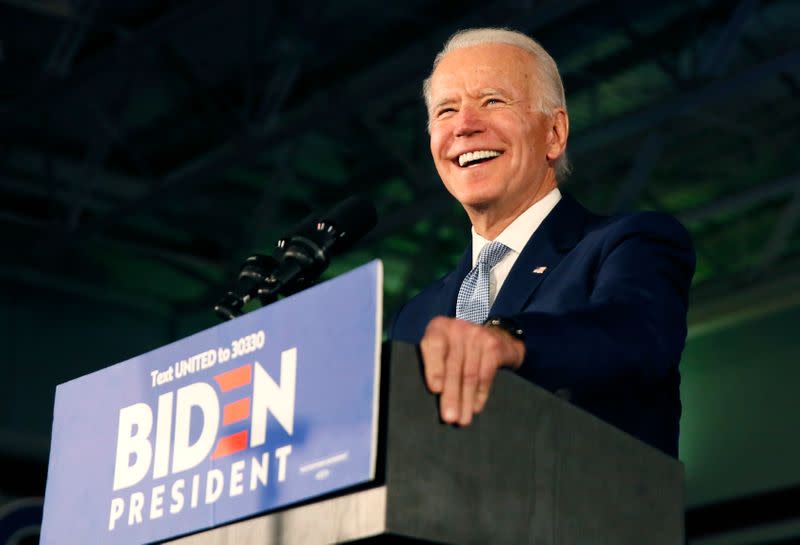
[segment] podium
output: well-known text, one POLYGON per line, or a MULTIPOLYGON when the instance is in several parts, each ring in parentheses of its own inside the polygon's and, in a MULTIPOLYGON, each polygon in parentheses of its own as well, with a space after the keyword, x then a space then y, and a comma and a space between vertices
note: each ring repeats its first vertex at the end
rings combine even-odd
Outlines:
POLYGON ((435 402, 424 386, 416 347, 402 343, 384 343, 377 481, 351 492, 220 527, 169 542, 175 545, 317 545, 339 543, 422 543, 464 545, 540 544, 545 545, 677 545, 683 543, 683 472, 681 463, 509 372, 498 372, 487 406, 470 427, 464 429, 441 424, 435 402))
POLYGON ((241 317, 57 387, 42 536, 42 545, 171 543, 183 545, 322 545, 338 543, 419 543, 479 545, 677 545, 683 542, 682 464, 510 372, 499 372, 484 410, 467 429, 441 424, 436 398, 425 387, 417 348, 403 343, 381 344, 381 265, 377 261, 241 317))

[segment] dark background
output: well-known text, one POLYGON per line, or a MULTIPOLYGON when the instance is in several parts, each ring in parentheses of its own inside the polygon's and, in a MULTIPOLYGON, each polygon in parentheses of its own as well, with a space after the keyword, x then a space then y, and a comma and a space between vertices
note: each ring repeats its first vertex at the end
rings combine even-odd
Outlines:
POLYGON ((800 140, 800 3, 795 0, 589 1, 409 1, 381 4, 359 0, 328 2, 93 0, 0 0, 0 370, 0 504, 44 494, 54 385, 146 351, 216 323, 211 307, 235 276, 244 257, 258 251, 268 254, 277 238, 312 210, 323 209, 350 194, 363 191, 376 202, 381 222, 366 241, 334 263, 327 278, 377 257, 384 261, 386 318, 419 288, 446 272, 457 260, 469 235, 466 217, 440 185, 429 156, 420 84, 443 41, 456 29, 474 26, 509 26, 530 33, 554 55, 564 76, 571 122, 569 152, 575 171, 563 188, 598 212, 653 208, 673 213, 691 230, 699 257, 690 310, 690 336, 683 360, 681 460, 685 463, 689 538, 694 544, 785 544, 800 538, 800 451, 797 390, 800 379, 800 155, 794 147, 800 140))

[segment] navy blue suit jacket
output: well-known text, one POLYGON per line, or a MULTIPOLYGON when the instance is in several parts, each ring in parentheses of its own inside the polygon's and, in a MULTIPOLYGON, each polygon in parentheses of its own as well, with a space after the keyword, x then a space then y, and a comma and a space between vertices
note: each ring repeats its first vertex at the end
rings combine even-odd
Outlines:
MULTIPOLYGON (((694 269, 694 252, 689 235, 678 222, 666 214, 647 212, 611 217, 593 215, 566 193, 526 244, 496 298, 489 314, 515 318, 525 332, 526 358, 517 374, 551 391, 672 456, 677 456, 680 412, 679 359, 685 343, 688 292, 694 269)), ((471 267, 472 249, 468 247, 455 270, 407 302, 395 317, 389 335, 395 339, 418 344, 430 319, 437 315, 454 316, 458 289, 471 267)))

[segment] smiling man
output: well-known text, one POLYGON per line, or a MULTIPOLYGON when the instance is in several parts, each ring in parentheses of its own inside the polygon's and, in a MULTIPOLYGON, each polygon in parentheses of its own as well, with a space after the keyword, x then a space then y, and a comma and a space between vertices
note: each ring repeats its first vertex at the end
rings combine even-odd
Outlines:
POLYGON ((501 29, 472 29, 455 34, 436 57, 432 73, 422 86, 429 116, 430 148, 436 168, 447 190, 462 204, 472 224, 471 244, 455 270, 408 302, 397 315, 391 330, 392 338, 420 344, 428 387, 440 397, 441 418, 448 423, 466 426, 484 408, 497 370, 507 368, 565 398, 669 454, 676 456, 680 407, 678 366, 686 335, 687 296, 694 268, 694 255, 688 234, 674 219, 659 213, 638 213, 607 218, 591 214, 557 186, 569 171, 566 155, 569 124, 563 87, 555 62, 540 45, 522 33, 501 29))

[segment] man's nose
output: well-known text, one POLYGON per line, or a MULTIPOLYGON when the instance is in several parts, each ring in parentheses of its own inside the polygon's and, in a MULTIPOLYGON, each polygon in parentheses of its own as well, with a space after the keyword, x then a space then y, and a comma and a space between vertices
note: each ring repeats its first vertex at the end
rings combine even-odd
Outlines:
POLYGON ((483 132, 484 128, 484 121, 478 109, 472 106, 463 106, 459 111, 457 115, 457 123, 455 133, 455 135, 460 137, 465 136, 469 136, 478 133, 483 132))

